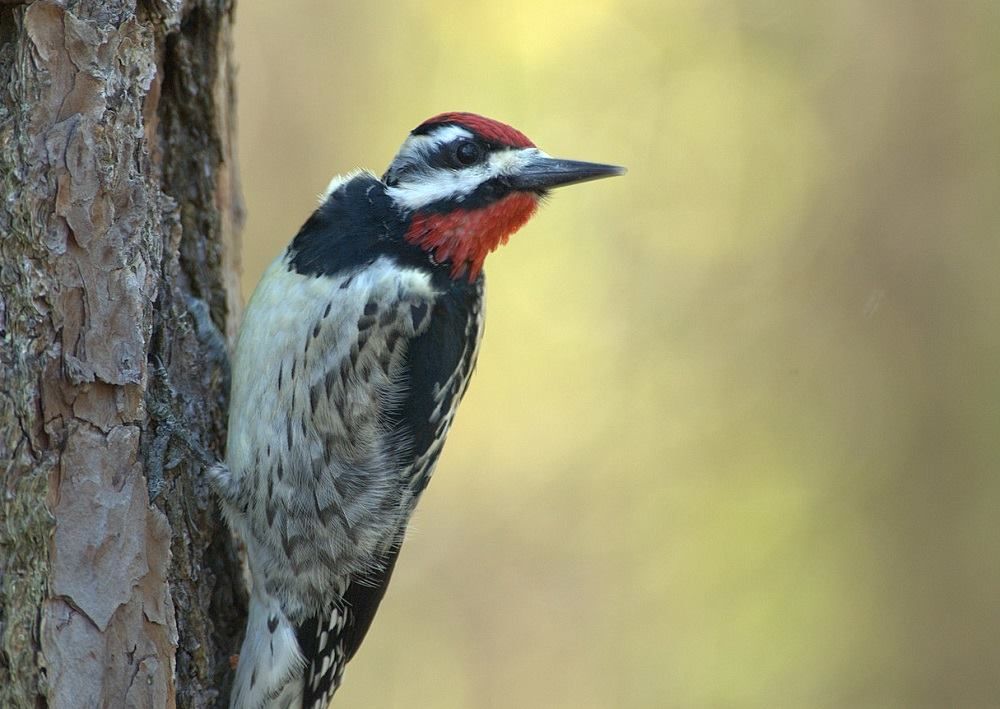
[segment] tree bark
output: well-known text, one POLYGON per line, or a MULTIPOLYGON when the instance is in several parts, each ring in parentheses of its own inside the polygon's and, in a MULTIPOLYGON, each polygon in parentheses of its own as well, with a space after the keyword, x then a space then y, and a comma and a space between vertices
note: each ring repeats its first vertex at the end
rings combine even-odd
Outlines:
POLYGON ((92 0, 18 3, 0 1, 0 317, 0 475, 0 707, 203 707, 224 699, 229 655, 237 650, 245 607, 242 574, 236 551, 196 463, 178 446, 164 451, 145 404, 155 362, 164 362, 176 391, 177 412, 211 450, 223 451, 228 377, 225 345, 238 321, 237 261, 241 208, 233 144, 232 0, 92 0), (162 457, 168 462, 162 478, 149 463, 162 457))

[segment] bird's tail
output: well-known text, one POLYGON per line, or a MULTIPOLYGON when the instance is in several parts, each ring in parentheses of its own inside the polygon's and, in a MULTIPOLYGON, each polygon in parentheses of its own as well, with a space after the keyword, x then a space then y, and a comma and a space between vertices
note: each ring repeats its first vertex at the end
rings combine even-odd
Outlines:
POLYGON ((298 634, 299 641, 307 662, 307 667, 304 673, 304 680, 302 709, 326 709, 340 685, 345 666, 349 658, 344 648, 344 635, 345 627, 349 620, 349 611, 335 604, 322 614, 309 619, 300 626, 298 634))
POLYGON ((295 628, 285 616, 276 600, 255 589, 251 597, 245 638, 241 648, 230 704, 230 709, 286 709, 299 706, 302 699, 304 659, 297 642, 295 628))

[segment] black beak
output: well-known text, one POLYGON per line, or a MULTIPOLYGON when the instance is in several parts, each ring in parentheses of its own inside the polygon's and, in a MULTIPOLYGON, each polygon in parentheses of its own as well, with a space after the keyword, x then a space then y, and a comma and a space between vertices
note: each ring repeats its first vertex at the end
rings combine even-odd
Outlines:
POLYGON ((624 174, 627 170, 623 167, 611 165, 553 158, 543 155, 538 155, 525 165, 515 174, 508 176, 509 183, 514 189, 522 191, 543 191, 554 188, 624 174))

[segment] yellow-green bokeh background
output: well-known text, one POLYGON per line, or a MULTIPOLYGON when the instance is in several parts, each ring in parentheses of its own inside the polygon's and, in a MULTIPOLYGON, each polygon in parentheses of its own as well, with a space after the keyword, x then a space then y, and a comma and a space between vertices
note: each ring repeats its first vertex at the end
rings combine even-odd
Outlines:
POLYGON ((560 190, 536 218, 489 261, 488 325, 478 368, 371 635, 347 672, 338 707, 1000 707, 1000 284, 1000 7, 994 0, 945 2, 631 1, 454 3, 241 0, 237 14, 240 156, 247 209, 244 292, 298 228, 331 175, 364 165, 381 172, 410 128, 441 110, 471 110, 511 122, 553 155, 625 164, 627 177, 560 190))

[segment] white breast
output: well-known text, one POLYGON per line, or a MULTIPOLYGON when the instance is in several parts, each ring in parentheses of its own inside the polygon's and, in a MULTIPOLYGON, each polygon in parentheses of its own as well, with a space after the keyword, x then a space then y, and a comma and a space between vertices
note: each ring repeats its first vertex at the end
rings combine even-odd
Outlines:
POLYGON ((252 469, 254 452, 262 445, 284 439, 289 407, 285 392, 278 390, 279 372, 284 390, 292 379, 291 367, 301 356, 315 324, 324 321, 324 328, 350 336, 329 338, 325 351, 308 353, 306 363, 321 371, 324 365, 308 361, 308 355, 334 364, 347 356, 355 338, 357 323, 369 301, 383 302, 400 296, 432 299, 435 294, 427 274, 415 269, 401 269, 390 259, 384 257, 360 271, 335 277, 301 275, 290 268, 286 254, 274 261, 264 274, 247 307, 233 360, 233 380, 231 396, 227 459, 232 474, 238 479, 252 469))

